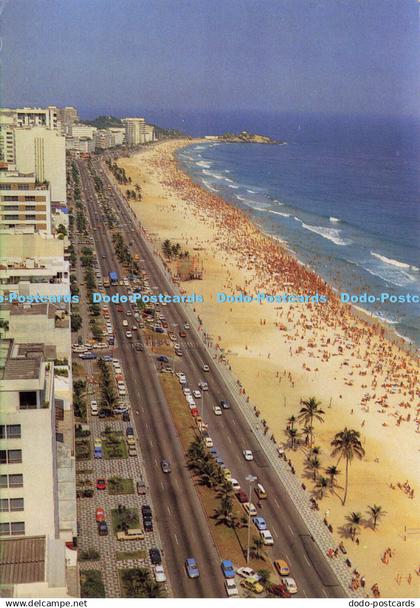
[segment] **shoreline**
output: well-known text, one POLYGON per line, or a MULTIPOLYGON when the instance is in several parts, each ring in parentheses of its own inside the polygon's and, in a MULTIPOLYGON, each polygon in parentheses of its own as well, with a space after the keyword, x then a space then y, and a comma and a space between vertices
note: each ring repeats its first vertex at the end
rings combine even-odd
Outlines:
MULTIPOLYGON (((343 306, 347 306, 358 319, 369 324, 379 331, 383 330, 384 334, 396 347, 404 350, 417 362, 420 352, 420 346, 408 337, 400 335, 391 324, 384 319, 372 312, 363 308, 362 306, 351 303, 345 304, 339 303, 343 306)), ((332 284, 327 281, 311 266, 301 260, 296 252, 290 249, 288 243, 283 237, 271 234, 265 231, 262 225, 254 218, 250 212, 235 206, 235 205, 218 193, 214 195, 219 198, 227 205, 231 206, 240 213, 249 221, 266 237, 278 243, 285 253, 289 255, 310 272, 317 276, 320 281, 323 281, 336 297, 339 290, 332 284)), ((209 140, 198 139, 187 142, 175 150, 174 157, 178 170, 185 174, 188 179, 194 184, 210 194, 199 182, 194 181, 194 179, 182 165, 182 163, 177 156, 178 151, 200 143, 209 144, 209 140)), ((219 141, 220 144, 232 142, 226 141, 219 141)))
MULTIPOLYGON (((246 308, 237 306, 234 313, 228 304, 221 308, 210 299, 196 307, 208 333, 219 346, 252 403, 256 404, 278 442, 283 440, 287 419, 299 411, 299 399, 314 395, 320 401, 325 412, 325 423, 315 427, 316 445, 321 445, 322 466, 334 464, 328 456, 332 435, 346 426, 361 430, 367 457, 352 464, 348 504, 342 507, 335 494, 329 492, 320 502, 336 532, 344 523, 349 511, 365 511, 366 504, 381 504, 387 513, 378 531, 372 531, 367 524, 362 530, 360 547, 345 540, 352 561, 371 578, 371 564, 378 564, 375 576, 384 596, 393 596, 396 591, 392 586, 393 576, 380 561, 381 549, 391 544, 397 548, 397 555, 393 562, 398 571, 413 571, 415 564, 412 551, 401 539, 401 520, 413 528, 419 525, 415 514, 418 497, 411 500, 389 488, 399 480, 408 478, 415 488, 420 482, 416 455, 418 442, 414 422, 415 414, 407 421, 407 409, 400 410, 399 400, 411 401, 410 408, 419 395, 415 388, 418 369, 409 354, 385 339, 385 329, 379 321, 372 322, 355 318, 346 305, 327 305, 324 312, 309 306, 290 305, 282 308, 250 304, 246 308), (399 388, 386 389, 387 384, 400 382, 399 388)), ((190 251, 198 244, 205 273, 202 281, 180 282, 183 290, 209 293, 239 287, 244 291, 251 290, 262 280, 265 287, 286 280, 283 272, 276 272, 278 264, 292 275, 288 278, 313 282, 334 295, 331 287, 301 264, 272 236, 263 234, 246 214, 199 186, 181 170, 174 156, 178 148, 199 142, 179 141, 152 146, 136 156, 117 160, 132 178, 141 184, 144 199, 132 206, 159 252, 165 238, 174 240, 190 251), (259 253, 262 246, 270 250, 274 261, 271 267, 264 267, 266 252, 259 253), (244 241, 250 245, 243 251, 244 241)), ((313 484, 305 468, 305 446, 295 450, 287 449, 299 476, 311 490, 313 484)), ((397 588, 397 595, 410 596, 410 587, 397 588)))

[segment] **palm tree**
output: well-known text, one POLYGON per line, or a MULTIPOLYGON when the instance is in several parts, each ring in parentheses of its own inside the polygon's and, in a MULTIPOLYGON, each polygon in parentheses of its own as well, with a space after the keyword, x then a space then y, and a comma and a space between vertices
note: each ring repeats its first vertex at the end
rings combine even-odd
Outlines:
POLYGON ((296 417, 293 415, 287 419, 288 427, 290 427, 292 430, 294 427, 295 422, 296 424, 296 417))
POLYGON ((341 473, 335 465, 331 465, 325 469, 326 474, 329 476, 330 480, 330 487, 333 488, 335 484, 335 478, 341 473))
POLYGON ((289 427, 286 430, 286 432, 290 440, 292 449, 295 449, 295 446, 298 439, 299 434, 297 429, 289 427))
POLYGON ((329 482, 327 478, 322 476, 320 476, 317 481, 314 487, 318 490, 320 499, 322 499, 326 490, 329 486, 329 482))
POLYGON ((339 458, 337 464, 339 463, 342 457, 344 457, 346 461, 346 467, 345 472, 346 476, 345 481, 345 489, 342 504, 344 505, 346 501, 348 489, 349 471, 349 465, 355 456, 361 460, 365 454, 365 451, 361 444, 360 438, 360 434, 358 431, 346 428, 342 431, 337 433, 331 443, 332 448, 333 446, 332 456, 339 454, 339 458))
POLYGON ((368 506, 368 510, 369 514, 373 521, 373 528, 375 531, 378 522, 386 513, 381 506, 374 504, 375 505, 370 505, 368 506))
POLYGON ((358 533, 359 533, 362 520, 362 516, 360 512, 352 512, 346 518, 348 522, 348 527, 353 541, 358 533))
POLYGON ((252 542, 252 544, 250 548, 250 557, 256 559, 260 559, 265 561, 266 557, 265 547, 264 543, 261 538, 253 537, 252 542))
POLYGON ((302 430, 302 435, 304 436, 305 444, 306 445, 310 444, 309 443, 310 437, 313 431, 313 427, 309 426, 310 425, 305 425, 302 430))
POLYGON ((166 239, 163 243, 162 248, 164 255, 169 258, 170 257, 172 256, 172 247, 169 239, 166 239))
POLYGON ((316 457, 310 457, 307 461, 307 467, 312 471, 313 475, 313 479, 315 482, 317 471, 321 468, 321 464, 318 458, 316 457))
POLYGON ((219 488, 218 489, 218 497, 221 499, 227 498, 231 499, 233 495, 233 488, 231 482, 227 480, 227 479, 223 477, 222 483, 221 483, 219 488))
MULTIPOLYGON (((301 402, 303 407, 299 410, 298 419, 308 426, 313 427, 314 418, 315 419, 322 423, 324 420, 323 416, 325 413, 320 407, 320 403, 313 397, 308 399, 301 402)), ((312 446, 313 436, 313 428, 310 433, 310 446, 312 446)))
POLYGON ((222 498, 220 502, 220 507, 215 510, 214 518, 218 521, 216 525, 224 524, 228 527, 233 527, 233 504, 231 498, 222 498))
POLYGON ((271 571, 267 569, 258 569, 257 573, 259 577, 259 583, 265 588, 269 587, 272 583, 271 578, 271 571))

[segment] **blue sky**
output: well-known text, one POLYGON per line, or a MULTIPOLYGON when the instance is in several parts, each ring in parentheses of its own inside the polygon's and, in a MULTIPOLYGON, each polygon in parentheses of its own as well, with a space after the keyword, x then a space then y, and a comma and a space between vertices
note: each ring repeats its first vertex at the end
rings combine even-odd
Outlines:
POLYGON ((1 18, 2 51, 0 56, 2 73, 1 105, 34 104, 75 104, 86 115, 109 113, 123 114, 153 108, 158 110, 177 109, 201 111, 314 112, 352 114, 419 115, 418 84, 420 70, 418 2, 414 0, 14 0, 8 2, 1 18))

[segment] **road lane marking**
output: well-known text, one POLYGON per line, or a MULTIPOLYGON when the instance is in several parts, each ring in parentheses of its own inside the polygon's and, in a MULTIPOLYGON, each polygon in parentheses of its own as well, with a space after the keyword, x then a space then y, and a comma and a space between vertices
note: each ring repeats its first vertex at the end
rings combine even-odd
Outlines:
POLYGON ((304 555, 304 558, 308 565, 311 566, 311 563, 308 559, 306 555, 304 555))
POLYGON ((293 536, 295 535, 295 534, 291 526, 289 524, 288 526, 293 536))
POLYGON ((169 505, 167 505, 167 508, 169 515, 172 515, 172 513, 169 505))
POLYGON ((161 479, 160 484, 162 488, 163 491, 165 488, 162 480, 161 479))
POLYGON ((279 508, 280 510, 280 506, 277 500, 278 499, 274 499, 274 501, 278 509, 279 508))
POLYGON ((324 596, 328 598, 328 596, 324 588, 322 591, 324 595, 324 596))
POLYGON ((229 442, 229 443, 233 443, 232 442, 229 435, 224 436, 226 437, 229 442))
POLYGON ((302 591, 305 597, 307 598, 308 597, 306 593, 305 589, 302 589, 302 591))
POLYGON ((174 538, 177 544, 179 545, 179 542, 176 534, 174 534, 174 538))
POLYGON ((152 440, 149 439, 149 443, 151 447, 153 447, 153 443, 152 440))
POLYGON ((278 538, 278 534, 276 530, 276 528, 275 530, 272 526, 271 529, 275 536, 278 538))

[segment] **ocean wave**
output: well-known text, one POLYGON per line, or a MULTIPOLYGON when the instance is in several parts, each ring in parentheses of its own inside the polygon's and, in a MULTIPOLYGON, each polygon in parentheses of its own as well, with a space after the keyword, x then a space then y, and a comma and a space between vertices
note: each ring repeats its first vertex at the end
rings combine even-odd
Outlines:
POLYGON ((247 189, 247 192, 250 193, 255 193, 257 192, 250 189, 247 189))
POLYGON ((328 240, 339 246, 345 246, 350 244, 353 242, 349 239, 345 239, 340 236, 342 231, 339 229, 320 226, 314 226, 306 224, 299 218, 298 219, 295 215, 294 219, 301 223, 302 227, 307 230, 317 234, 323 238, 328 240))
POLYGON ((398 287, 404 287, 413 283, 417 280, 404 270, 393 268, 395 269, 389 268, 379 267, 372 269, 370 266, 361 265, 365 271, 374 276, 378 277, 387 283, 393 284, 398 287))
POLYGON ((192 149, 195 150, 202 150, 206 148, 203 146, 196 146, 192 149))
POLYGON ((379 311, 371 313, 373 316, 380 319, 380 320, 385 322, 391 325, 399 324, 399 320, 395 319, 394 317, 390 317, 388 316, 384 313, 380 311, 379 311))
POLYGON ((224 180, 227 182, 234 183, 233 180, 232 180, 228 178, 224 177, 224 180))
POLYGON ((333 223, 338 223, 342 221, 338 218, 331 216, 329 217, 329 221, 333 223))
POLYGON ((224 176, 216 173, 213 173, 204 169, 202 171, 204 174, 219 180, 224 179, 225 179, 224 176))
POLYGON ((239 186, 233 184, 229 184, 228 187, 234 189, 239 189, 239 186))
POLYGON ((207 169, 211 168, 211 163, 210 163, 203 161, 198 161, 200 162, 196 162, 196 165, 200 167, 203 167, 207 169))
POLYGON ((370 254, 384 263, 398 268, 410 269, 410 265, 407 263, 392 259, 372 251, 371 250, 370 254))
POLYGON ((203 182, 208 189, 214 192, 218 192, 220 191, 210 185, 206 180, 203 180, 203 182))
POLYGON ((274 210, 269 209, 268 211, 269 213, 285 217, 290 217, 290 214, 288 213, 279 212, 274 210))

